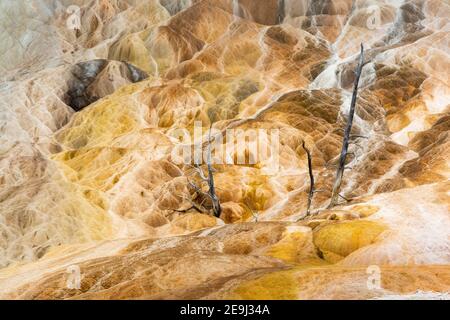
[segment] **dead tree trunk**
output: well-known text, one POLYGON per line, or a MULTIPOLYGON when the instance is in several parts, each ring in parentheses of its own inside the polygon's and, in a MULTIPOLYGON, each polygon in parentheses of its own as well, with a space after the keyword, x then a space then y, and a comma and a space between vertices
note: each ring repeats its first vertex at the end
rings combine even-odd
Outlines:
POLYGON ((311 154, 309 150, 306 146, 304 141, 303 140, 302 146, 305 151, 307 155, 308 164, 308 168, 310 181, 310 188, 308 196, 307 208, 307 212, 306 215, 309 216, 310 214, 312 202, 315 191, 315 183, 312 166, 312 159, 311 154))
POLYGON ((278 24, 282 24, 285 18, 285 0, 278 0, 277 18, 277 22, 278 24))
POLYGON ((206 177, 202 169, 197 163, 194 167, 199 176, 202 181, 208 185, 208 190, 206 193, 202 191, 200 187, 194 183, 189 181, 190 186, 199 194, 210 199, 212 204, 212 208, 214 216, 220 217, 222 210, 220 200, 216 194, 214 178, 214 170, 212 166, 211 145, 211 128, 210 128, 208 141, 207 152, 207 175, 206 177))
POLYGON ((364 48, 362 43, 359 63, 356 71, 356 75, 353 92, 351 104, 346 127, 345 129, 342 147, 338 167, 336 173, 335 181, 333 187, 331 198, 328 208, 334 207, 338 202, 340 195, 340 189, 342 182, 347 157, 350 138, 356 106, 359 82, 363 66, 364 66, 364 48))
POLYGON ((208 140, 209 140, 207 152, 207 162, 208 178, 207 183, 209 188, 208 193, 211 199, 213 207, 213 212, 215 217, 220 217, 222 211, 220 201, 216 193, 215 188, 214 175, 214 171, 212 167, 211 146, 211 129, 213 128, 210 128, 208 140))

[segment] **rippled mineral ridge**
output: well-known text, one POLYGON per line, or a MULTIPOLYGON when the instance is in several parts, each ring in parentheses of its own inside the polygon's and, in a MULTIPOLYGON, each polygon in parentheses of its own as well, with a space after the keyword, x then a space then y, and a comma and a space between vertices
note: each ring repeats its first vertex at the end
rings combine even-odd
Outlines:
POLYGON ((450 102, 450 4, 448 0, 284 0, 36 0, 0 1, 0 299, 296 299, 447 298, 450 290, 450 216, 449 210, 450 102), (171 135, 178 128, 193 130, 194 121, 202 121, 205 134, 212 123, 215 129, 280 129, 279 172, 267 175, 270 160, 251 165, 216 165, 215 181, 223 209, 220 219, 196 211, 190 206, 189 166, 175 164, 170 153, 182 143, 171 135), (353 131, 358 143, 351 146, 350 169, 345 172, 341 193, 348 199, 332 209, 327 208, 346 121, 361 41, 365 45, 367 63, 363 69, 353 131), (304 219, 310 182, 303 140, 311 148, 317 190, 312 205, 315 215, 304 219), (66 285, 73 266, 80 269, 80 287, 66 285), (367 285, 374 265, 382 273, 380 286, 367 285))

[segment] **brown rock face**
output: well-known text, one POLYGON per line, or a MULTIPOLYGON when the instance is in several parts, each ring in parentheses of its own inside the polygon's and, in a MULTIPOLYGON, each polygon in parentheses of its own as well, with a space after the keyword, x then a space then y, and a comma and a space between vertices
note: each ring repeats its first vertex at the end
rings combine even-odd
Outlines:
POLYGON ((449 158, 450 154, 449 3, 437 0, 376 1, 326 0, 192 0, 36 1, 0 1, 0 82, 0 299, 312 299, 449 298, 450 240, 449 158), (361 42, 365 48, 366 62, 362 72, 339 204, 328 208, 347 121, 361 42), (382 276, 377 288, 367 287, 367 275, 373 270, 382 276), (311 171, 315 182, 313 198, 309 202, 311 171), (221 204, 220 216, 212 214, 217 199, 221 204), (310 169, 306 150, 312 155, 310 169))

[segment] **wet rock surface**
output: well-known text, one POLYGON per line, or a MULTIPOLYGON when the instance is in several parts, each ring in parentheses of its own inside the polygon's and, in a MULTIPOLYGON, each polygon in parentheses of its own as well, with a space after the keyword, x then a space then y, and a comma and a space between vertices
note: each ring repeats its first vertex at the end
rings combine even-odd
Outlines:
MULTIPOLYGON (((0 23, 7 32, 0 34, 1 101, 0 108, 0 298, 35 299, 367 299, 424 292, 433 296, 450 291, 449 197, 449 60, 448 36, 450 6, 439 0, 383 1, 275 1, 227 0, 77 1, 81 24, 77 30, 68 28, 68 1, 1 2, 0 23), (176 131, 183 128, 193 137, 194 123, 200 121, 204 138, 210 127, 219 131, 256 129, 279 132, 278 168, 273 172, 273 158, 259 159, 247 143, 238 144, 229 157, 235 161, 243 150, 246 158, 259 160, 251 164, 214 164, 216 191, 223 205, 222 215, 214 218, 192 205, 193 199, 210 209, 211 204, 196 193, 189 182, 201 183, 191 163, 176 163, 173 151, 184 146, 176 131), (328 206, 345 127, 361 41, 365 44, 367 61, 362 74, 347 164, 338 207, 328 206), (307 160, 303 141, 310 150, 317 191, 312 202, 313 216, 305 218, 309 187, 307 160), (367 289, 367 266, 378 265, 383 276, 379 290, 367 289), (67 288, 67 267, 79 266, 82 280, 79 290, 67 288), (13 17, 22 25, 7 23, 13 17)), ((231 142, 224 138, 221 147, 231 142)))

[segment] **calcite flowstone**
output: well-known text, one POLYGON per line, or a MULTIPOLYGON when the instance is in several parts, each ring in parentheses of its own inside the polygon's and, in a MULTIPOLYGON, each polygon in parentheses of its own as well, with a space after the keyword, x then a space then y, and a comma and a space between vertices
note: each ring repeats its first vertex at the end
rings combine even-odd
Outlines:
MULTIPOLYGON (((0 298, 67 299, 256 299, 365 299, 395 296, 443 296, 450 290, 449 139, 449 4, 440 0, 362 1, 245 0, 43 1, 0 1, 0 80, 0 298), (277 151, 262 159, 250 146, 256 136, 248 136, 248 143, 239 142, 227 157, 234 163, 213 164, 216 192, 223 206, 221 217, 206 214, 213 204, 191 185, 201 183, 195 162, 180 163, 178 151, 195 146, 194 135, 200 131, 204 148, 210 127, 217 132, 257 129, 277 133, 277 151), (361 41, 364 45, 367 62, 362 72, 350 147, 338 207, 327 208, 341 148, 361 41), (312 216, 305 218, 310 187, 305 145, 311 152, 316 191, 312 200, 312 216), (380 271, 380 287, 370 289, 367 285, 368 269, 380 271), (80 270, 80 287, 66 285, 71 271, 80 270), (240 153, 255 163, 237 164, 240 153)), ((231 138, 219 142, 219 150, 236 141, 231 138)), ((261 143, 266 146, 274 142, 272 136, 261 143)))
POLYGON ((376 241, 377 237, 386 229, 383 226, 375 222, 358 220, 359 221, 355 221, 336 223, 324 226, 316 229, 314 235, 314 244, 323 256, 325 260, 332 262, 337 262, 351 253, 360 248, 371 244, 376 241))

